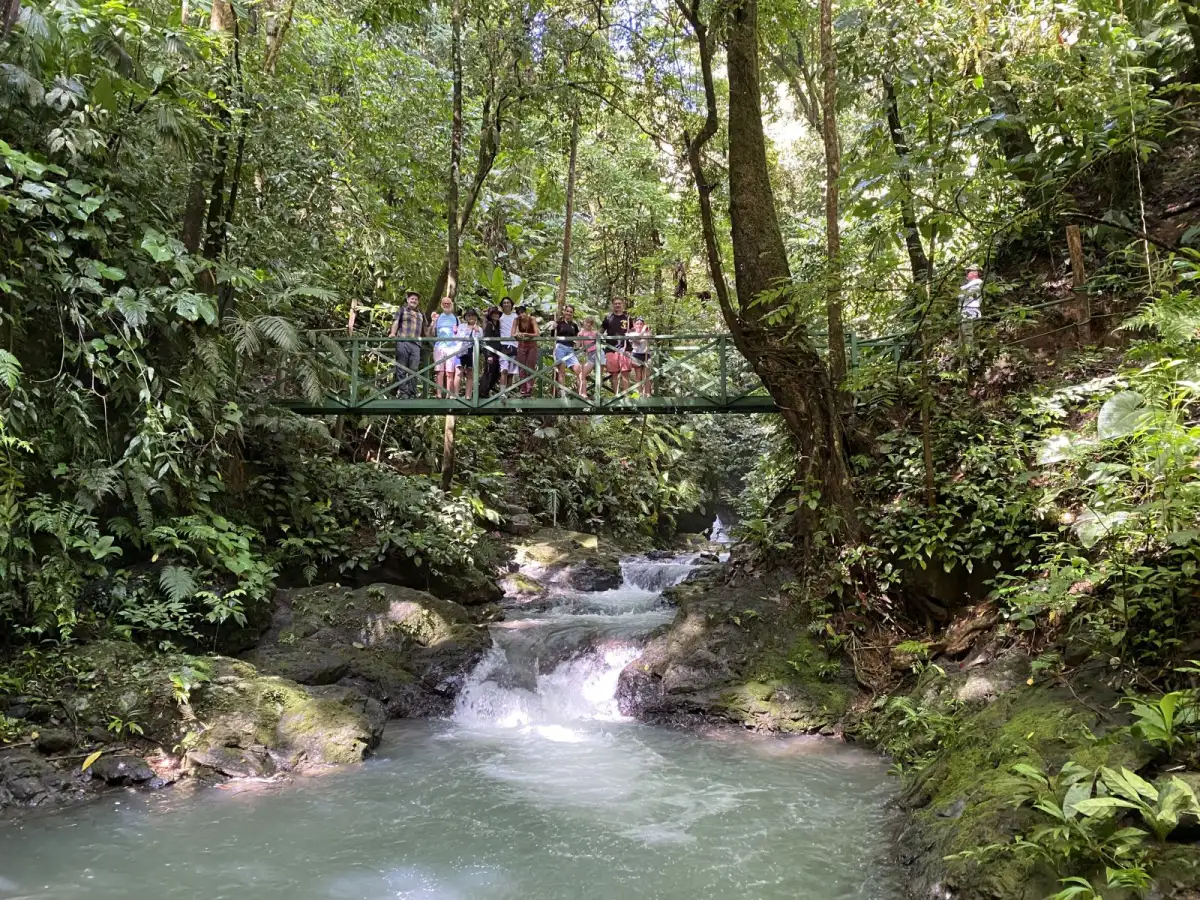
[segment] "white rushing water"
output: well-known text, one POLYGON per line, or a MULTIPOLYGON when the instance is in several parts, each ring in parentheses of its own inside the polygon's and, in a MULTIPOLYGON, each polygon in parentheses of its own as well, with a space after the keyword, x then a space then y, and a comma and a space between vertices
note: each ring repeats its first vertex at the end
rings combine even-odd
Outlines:
POLYGON ((467 680, 458 698, 453 719, 459 725, 539 728, 552 727, 561 736, 564 724, 582 720, 610 721, 620 719, 615 698, 620 671, 640 654, 643 637, 654 628, 669 621, 673 612, 663 601, 660 592, 686 578, 693 569, 697 554, 663 559, 631 558, 622 563, 623 585, 618 589, 601 592, 560 591, 549 610, 525 614, 518 607, 510 608, 507 620, 493 628, 494 647, 467 680))
POLYGON ((894 900, 901 895, 886 866, 889 784, 879 759, 824 740, 755 738, 733 730, 707 738, 622 720, 613 702, 619 673, 638 654, 647 633, 672 618, 659 590, 685 576, 693 559, 627 560, 621 589, 591 594, 557 592, 534 613, 515 604, 493 629, 494 647, 470 678, 451 720, 395 723, 375 758, 362 765, 289 784, 230 784, 226 790, 112 794, 85 808, 0 826, 0 900, 442 900, 894 900))

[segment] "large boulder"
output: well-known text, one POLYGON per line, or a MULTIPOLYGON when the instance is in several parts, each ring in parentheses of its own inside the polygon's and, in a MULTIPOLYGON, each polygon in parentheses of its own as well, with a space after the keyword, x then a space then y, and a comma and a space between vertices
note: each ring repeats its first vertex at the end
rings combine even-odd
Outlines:
POLYGON ((88 796, 91 789, 90 776, 79 772, 77 761, 73 769, 62 768, 30 751, 22 749, 0 750, 0 811, 13 807, 29 807, 46 806, 80 800, 88 796))
POLYGON ((679 607, 673 623, 650 638, 641 656, 626 667, 619 678, 617 698, 621 713, 663 723, 686 724, 715 720, 735 723, 758 730, 795 733, 819 731, 841 723, 858 691, 845 664, 830 658, 822 646, 809 635, 805 619, 782 592, 783 576, 758 580, 739 587, 720 582, 718 575, 710 574, 668 589, 663 595, 679 607))
POLYGON ((266 672, 310 686, 337 685, 356 688, 382 703, 391 717, 413 717, 446 714, 463 680, 490 646, 489 633, 460 605, 425 592, 389 584, 376 584, 354 589, 329 585, 277 592, 274 620, 261 645, 244 657, 266 672))
POLYGON ((188 763, 231 777, 267 776, 278 772, 361 761, 380 741, 386 717, 382 704, 348 687, 305 687, 285 678, 261 674, 246 661, 218 660, 212 681, 194 694, 191 705, 194 718, 182 742, 188 763))
POLYGON ((513 544, 513 560, 518 572, 526 579, 545 585, 559 585, 582 591, 601 591, 619 587, 622 582, 619 548, 597 536, 553 528, 546 528, 537 531, 513 544))
POLYGON ((503 597, 503 591, 494 576, 473 566, 469 566, 438 573, 429 572, 426 566, 419 566, 406 556, 393 554, 378 564, 351 576, 354 587, 367 587, 377 584, 390 584, 428 592, 466 607, 473 608, 499 602, 503 597))
POLYGON ((249 663, 222 657, 199 658, 179 653, 159 653, 127 641, 99 641, 70 650, 61 681, 46 693, 54 698, 46 710, 50 724, 36 736, 33 750, 0 750, 0 808, 70 803, 109 787, 157 788, 179 777, 182 766, 234 777, 263 775, 362 760, 380 740, 386 715, 383 705, 350 686, 304 686, 276 675, 263 675, 249 663), (80 768, 85 756, 100 751, 86 771, 80 768), (123 724, 115 730, 108 729, 115 717, 123 724))

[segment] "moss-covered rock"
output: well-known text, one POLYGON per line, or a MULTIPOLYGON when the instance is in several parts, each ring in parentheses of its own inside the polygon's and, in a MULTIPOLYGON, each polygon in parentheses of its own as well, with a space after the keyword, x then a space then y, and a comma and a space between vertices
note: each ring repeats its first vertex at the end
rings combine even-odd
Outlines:
POLYGON ((232 777, 259 776, 315 765, 345 764, 359 761, 380 742, 385 716, 381 703, 344 686, 307 688, 281 677, 261 675, 246 662, 220 659, 215 664, 214 680, 196 693, 191 705, 195 717, 187 726, 181 742, 189 762, 232 777))
POLYGON ((262 674, 248 662, 221 657, 194 657, 179 653, 159 653, 129 642, 109 640, 73 648, 48 669, 57 681, 45 691, 52 699, 45 711, 47 731, 55 740, 38 743, 41 757, 28 752, 0 752, 0 810, 10 806, 44 806, 78 800, 105 786, 159 787, 178 777, 183 767, 235 777, 259 776, 326 765, 359 762, 378 744, 386 716, 381 704, 349 686, 305 687, 285 678, 262 674), (99 749, 103 755, 85 772, 79 771, 82 756, 99 749))
POLYGON ((721 583, 714 573, 673 587, 663 594, 679 608, 672 625, 650 639, 643 654, 623 671, 617 696, 622 712, 655 721, 682 722, 698 719, 719 719, 766 731, 809 732, 840 725, 857 693, 850 671, 807 634, 807 620, 779 589, 785 580, 782 575, 737 587, 721 583))
POLYGON ((407 717, 446 713, 460 684, 491 643, 487 633, 462 606, 424 592, 388 584, 375 584, 353 590, 332 585, 278 592, 273 623, 259 647, 245 657, 264 671, 308 685, 341 685, 355 687, 383 703, 390 716, 407 717))
MULTIPOLYGON (((541 585, 556 584, 583 591, 607 590, 620 586, 622 579, 620 561, 621 551, 616 545, 600 537, 562 529, 544 528, 520 539, 512 545, 514 562, 520 575, 527 580, 541 585)), ((534 592, 527 592, 526 597, 535 596, 534 592)))
POLYGON ((905 777, 900 804, 909 814, 901 841, 912 896, 952 896, 961 900, 1039 900, 1057 890, 1055 876, 1027 855, 995 854, 985 857, 951 858, 959 854, 1008 841, 1035 821, 1037 813, 1012 806, 1012 768, 1020 762, 1054 772, 1069 760, 1089 768, 1122 766, 1135 770, 1149 762, 1148 748, 1124 731, 1104 686, 1083 679, 1074 687, 1027 683, 1027 663, 1016 654, 979 669, 928 678, 913 692, 923 716, 958 710, 932 764, 905 777), (1091 694, 1100 703, 1086 705, 1077 698, 1091 694))

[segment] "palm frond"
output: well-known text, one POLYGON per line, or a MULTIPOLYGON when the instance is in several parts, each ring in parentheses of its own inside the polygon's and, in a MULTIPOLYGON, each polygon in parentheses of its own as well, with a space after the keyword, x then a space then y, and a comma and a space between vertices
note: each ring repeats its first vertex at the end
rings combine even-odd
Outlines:
POLYGON ((301 346, 300 336, 293 324, 280 316, 265 315, 256 317, 253 321, 254 328, 265 340, 286 352, 297 352, 301 346))

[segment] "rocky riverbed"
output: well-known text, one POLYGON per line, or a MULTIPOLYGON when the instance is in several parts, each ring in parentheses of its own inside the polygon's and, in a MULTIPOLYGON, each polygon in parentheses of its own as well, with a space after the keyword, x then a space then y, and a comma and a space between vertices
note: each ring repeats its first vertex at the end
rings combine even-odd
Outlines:
POLYGON ((465 679, 492 645, 486 626, 504 615, 496 601, 503 596, 536 605, 538 596, 559 585, 582 591, 602 591, 621 584, 620 549, 604 539, 558 529, 527 528, 516 514, 521 533, 512 538, 510 561, 502 573, 469 572, 425 580, 434 592, 416 589, 411 571, 384 566, 369 574, 385 580, 350 587, 334 584, 277 590, 271 609, 258 628, 242 629, 237 643, 253 645, 237 657, 162 653, 128 642, 105 640, 83 645, 61 656, 44 696, 0 696, 0 712, 33 726, 35 736, 0 750, 0 813, 72 803, 113 788, 157 789, 183 780, 264 779, 361 761, 376 748, 387 720, 448 715, 465 679))

